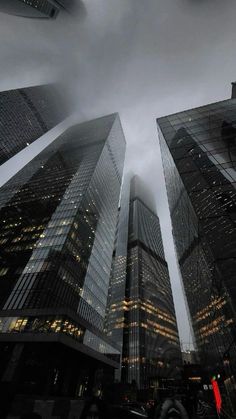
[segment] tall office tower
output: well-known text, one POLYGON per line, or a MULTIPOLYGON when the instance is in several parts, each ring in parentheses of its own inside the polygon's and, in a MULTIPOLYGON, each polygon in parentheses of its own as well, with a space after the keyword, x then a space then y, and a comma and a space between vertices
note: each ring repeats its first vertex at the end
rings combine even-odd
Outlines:
POLYGON ((231 98, 236 98, 236 82, 232 82, 232 93, 231 98))
POLYGON ((236 99, 230 99, 164 117, 158 119, 159 135, 175 244, 180 267, 198 349, 203 363, 217 369, 217 364, 222 365, 222 361, 226 356, 230 357, 232 368, 236 367, 236 330, 235 326, 236 318, 236 193, 236 99))
POLYGON ((78 11, 84 13, 84 6, 82 0, 1 0, 0 5, 0 11, 9 14, 30 18, 42 18, 55 19, 60 11, 65 11, 72 13, 78 11))
MULTIPOLYGON (((126 313, 128 310, 126 294, 126 280, 128 248, 128 236, 129 214, 130 180, 130 176, 128 174, 123 181, 120 203, 117 224, 111 272, 107 309, 106 323, 105 327, 108 335, 117 343, 121 354, 123 353, 124 328, 127 322, 126 319, 126 313)), ((122 355, 120 361, 120 367, 115 371, 117 381, 121 381, 122 355)))
POLYGON ((153 380, 177 375, 181 357, 175 314, 167 264, 164 255, 159 220, 156 214, 155 205, 150 194, 137 176, 134 176, 130 183, 124 185, 120 208, 115 249, 113 256, 113 267, 109 294, 110 300, 110 310, 107 323, 108 334, 112 339, 117 341, 123 354, 122 367, 122 381, 131 383, 134 379, 140 389, 149 388, 153 380))
POLYGON ((68 112, 67 106, 59 91, 59 87, 48 85, 34 86, 30 87, 0 92, 0 165, 26 147, 48 131, 64 119, 68 112))
POLYGON ((0 373, 2 383, 13 383, 16 389, 22 393, 47 394, 81 395, 92 382, 93 373, 98 367, 110 371, 119 366, 119 348, 108 339, 104 332, 104 323, 117 218, 121 179, 123 169, 125 149, 125 141, 118 114, 114 114, 78 125, 68 130, 54 141, 7 183, 0 190, 1 225, 0 236, 1 249, 0 258, 0 350, 2 359, 0 373))
POLYGON ((1 0, 0 11, 17 16, 21 16, 29 18, 56 18, 60 10, 57 1, 45 0, 1 0))

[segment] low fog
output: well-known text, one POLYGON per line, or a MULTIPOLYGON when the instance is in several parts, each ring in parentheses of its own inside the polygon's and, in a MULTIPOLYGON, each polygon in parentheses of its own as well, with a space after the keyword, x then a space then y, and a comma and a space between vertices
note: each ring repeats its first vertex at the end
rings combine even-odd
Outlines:
MULTIPOLYGON (((177 267, 174 252, 158 139, 155 122, 156 118, 165 115, 230 97, 231 83, 236 77, 235 67, 236 63, 235 49, 236 39, 236 4, 234 0, 84 0, 86 12, 80 17, 61 13, 56 20, 44 20, 26 19, 0 13, 0 54, 1 58, 0 73, 0 90, 10 89, 59 80, 65 85, 76 114, 76 120, 81 121, 119 111, 127 142, 126 170, 131 170, 142 176, 155 195, 158 212, 161 222, 166 256, 169 266, 181 341, 186 344, 192 340, 177 267)), ((52 140, 59 131, 55 130, 36 142, 27 149, 27 159, 31 158, 52 140)), ((1 175, 4 179, 11 175, 22 162, 21 157, 17 156, 1 167, 1 175)))

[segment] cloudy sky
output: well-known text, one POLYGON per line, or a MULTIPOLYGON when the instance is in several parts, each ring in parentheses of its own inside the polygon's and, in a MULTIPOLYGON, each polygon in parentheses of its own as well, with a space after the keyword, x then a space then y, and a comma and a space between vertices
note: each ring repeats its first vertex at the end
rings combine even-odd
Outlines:
MULTIPOLYGON (((54 21, 24 19, 0 13, 0 90, 15 88, 51 81, 58 79, 63 80, 72 99, 79 121, 118 111, 120 115, 128 144, 126 166, 143 177, 155 195, 162 228, 166 255, 169 265, 181 340, 187 343, 191 337, 175 259, 155 120, 157 117, 230 97, 230 83, 236 79, 236 56, 235 52, 236 38, 236 0, 84 0, 87 12, 84 19, 72 18, 62 14, 54 21)), ((53 133, 29 147, 27 153, 28 160, 59 133, 57 128, 53 133)), ((1 167, 1 174, 3 180, 23 162, 22 154, 1 167)))

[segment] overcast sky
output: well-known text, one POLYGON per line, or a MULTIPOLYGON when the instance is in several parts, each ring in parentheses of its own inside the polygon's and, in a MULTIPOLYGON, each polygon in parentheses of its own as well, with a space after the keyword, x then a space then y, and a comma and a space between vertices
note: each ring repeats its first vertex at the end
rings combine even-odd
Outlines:
MULTIPOLYGON (((120 115, 128 144, 126 166, 143 177, 155 195, 162 228, 166 255, 169 265, 181 340, 185 343, 189 341, 190 333, 174 252, 158 140, 155 123, 157 117, 230 97, 231 87, 230 83, 236 79, 236 4, 234 0, 84 0, 87 11, 86 18, 79 20, 62 14, 54 21, 24 19, 0 13, 0 90, 15 88, 62 79, 66 85, 74 102, 79 121, 118 111, 120 115)), ((51 133, 28 148, 27 154, 29 159, 52 139, 51 133)), ((2 175, 13 172, 18 162, 23 162, 21 154, 2 166, 2 175)), ((54 130, 53 136, 60 131, 54 130)))

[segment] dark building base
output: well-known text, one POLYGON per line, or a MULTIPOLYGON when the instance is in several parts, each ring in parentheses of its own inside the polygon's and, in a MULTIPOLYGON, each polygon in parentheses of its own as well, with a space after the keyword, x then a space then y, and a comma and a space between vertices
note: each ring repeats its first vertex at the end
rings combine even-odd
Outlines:
POLYGON ((41 399, 67 399, 68 404, 70 399, 79 398, 84 398, 95 392, 101 393, 105 384, 113 382, 114 374, 114 368, 62 344, 53 342, 47 343, 43 342, 31 343, 1 342, 0 347, 0 357, 1 361, 0 370, 0 390, 4 404, 5 415, 13 409, 16 417, 18 405, 19 414, 25 413, 22 411, 24 404, 21 400, 27 400, 29 413, 31 413, 36 400, 41 399))
POLYGON ((38 413, 42 418, 53 419, 68 419, 72 417, 79 418, 85 405, 85 400, 80 400, 65 398, 52 398, 48 399, 40 398, 32 398, 25 396, 20 395, 15 397, 14 401, 12 403, 9 411, 5 417, 8 419, 20 419, 24 415, 28 415, 32 413, 38 413))

